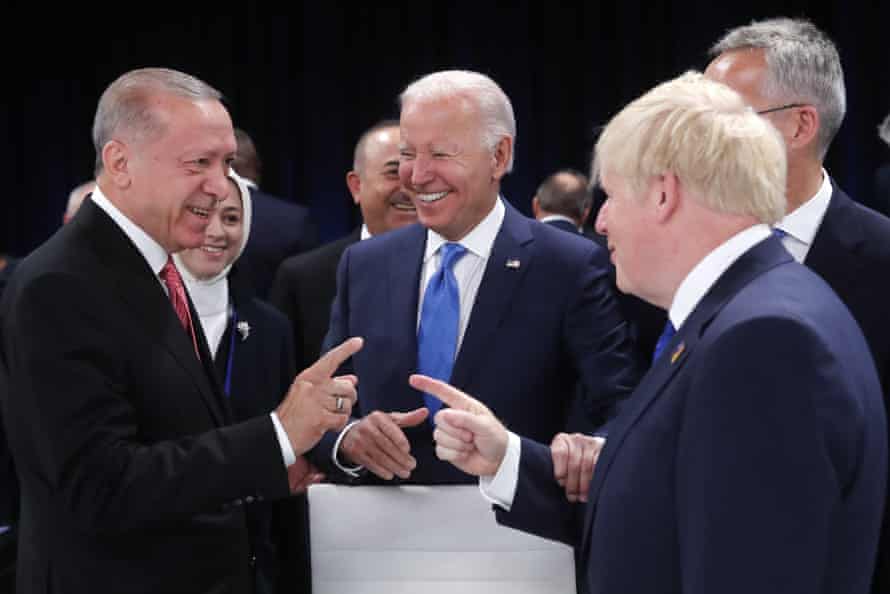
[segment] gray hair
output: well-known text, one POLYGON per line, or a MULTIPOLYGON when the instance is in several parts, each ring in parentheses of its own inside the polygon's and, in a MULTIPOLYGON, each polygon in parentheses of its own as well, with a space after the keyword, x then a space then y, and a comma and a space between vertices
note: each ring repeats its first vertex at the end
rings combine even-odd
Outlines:
MULTIPOLYGON (((514 113, 510 100, 500 87, 488 76, 476 72, 460 70, 449 70, 436 72, 425 76, 410 84, 400 95, 399 100, 402 109, 409 102, 434 100, 457 96, 463 97, 475 104, 483 118, 482 142, 487 149, 493 151, 503 137, 509 137, 515 140, 516 134, 516 125, 514 113)), ((513 171, 513 152, 505 170, 513 171)))
POLYGON ((731 30, 710 49, 712 57, 730 51, 749 48, 764 49, 769 73, 764 83, 763 94, 783 102, 799 102, 810 103, 816 107, 820 120, 817 142, 820 158, 824 157, 844 118, 846 107, 844 78, 839 54, 833 42, 811 22, 803 19, 778 18, 756 22, 731 30))
POLYGON ((880 138, 888 145, 890 145, 890 115, 888 115, 878 127, 878 133, 880 138))
POLYGON ((567 216, 575 220, 580 221, 586 209, 590 207, 592 200, 592 192, 588 185, 588 178, 584 174, 572 169, 565 169, 556 172, 547 177, 538 188, 536 195, 539 204, 542 209, 548 212, 567 216))
POLYGON ((163 124, 158 120, 149 100, 152 95, 160 93, 169 94, 197 101, 206 100, 221 100, 222 95, 219 91, 197 78, 175 70, 163 68, 144 68, 127 72, 114 81, 103 93, 99 101, 92 129, 93 142, 96 153, 96 172, 102 171, 102 148, 118 134, 125 133, 139 139, 149 138, 163 131, 163 124))

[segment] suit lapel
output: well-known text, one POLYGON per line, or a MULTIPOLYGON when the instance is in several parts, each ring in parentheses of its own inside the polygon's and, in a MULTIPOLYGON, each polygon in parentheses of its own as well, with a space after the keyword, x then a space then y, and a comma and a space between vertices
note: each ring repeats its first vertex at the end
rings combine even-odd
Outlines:
POLYGON ((533 237, 529 227, 529 220, 505 203, 506 211, 502 225, 495 239, 471 313, 461 346, 453 368, 450 383, 457 386, 468 386, 473 374, 486 360, 484 355, 504 317, 509 313, 514 296, 534 257, 533 237))
POLYGON ((712 320, 739 291, 756 277, 775 266, 791 262, 791 258, 778 239, 771 237, 753 247, 730 266, 705 295, 630 396, 625 402, 625 407, 610 427, 607 442, 597 463, 589 491, 582 542, 582 551, 587 546, 590 532, 595 518, 596 503, 613 462, 632 427, 648 408, 663 392, 690 358, 712 320))
MULTIPOLYGON (((134 326, 135 331, 151 337, 167 349, 192 380, 198 390, 216 424, 222 426, 225 422, 225 414, 222 406, 221 391, 217 390, 218 382, 213 382, 214 375, 208 372, 205 362, 196 357, 191 339, 184 330, 170 303, 158 279, 150 269, 146 260, 120 228, 98 207, 88 199, 81 208, 87 210, 80 218, 85 232, 99 258, 109 269, 109 277, 118 295, 129 304, 133 314, 128 323, 134 326)), ((199 320, 189 297, 189 305, 197 336, 202 360, 211 360, 199 320)))
POLYGON ((840 188, 833 184, 832 194, 828 208, 815 236, 804 263, 821 276, 832 286, 857 286, 855 280, 859 276, 862 263, 857 256, 859 245, 863 242, 865 235, 856 228, 855 217, 851 216, 855 206, 853 202, 840 188))
MULTIPOLYGON (((388 258, 387 266, 389 313, 389 327, 392 334, 391 345, 400 351, 387 354, 388 364, 396 366, 392 371, 394 377, 402 378, 407 388, 407 377, 417 369, 417 321, 419 297, 419 288, 426 243, 426 229, 419 224, 410 227, 392 248, 387 250, 388 258)), ((410 410, 424 405, 421 394, 410 388, 386 396, 393 399, 392 410, 410 410)))

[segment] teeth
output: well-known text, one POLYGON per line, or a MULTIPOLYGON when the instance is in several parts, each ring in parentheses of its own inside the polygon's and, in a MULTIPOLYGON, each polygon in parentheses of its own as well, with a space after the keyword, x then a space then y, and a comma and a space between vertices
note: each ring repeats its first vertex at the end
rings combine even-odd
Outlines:
POLYGON ((224 248, 213 246, 202 246, 201 250, 211 253, 219 253, 223 252, 224 248))
POLYGON ((436 202, 445 196, 449 191, 443 191, 443 192, 428 194, 418 194, 418 198, 423 202, 428 203, 436 202))
POLYGON ((188 210, 199 217, 206 218, 208 217, 210 213, 209 209, 204 209, 196 207, 188 207, 188 210))
POLYGON ((393 203, 392 205, 395 209, 409 211, 415 211, 416 209, 412 203, 393 203))

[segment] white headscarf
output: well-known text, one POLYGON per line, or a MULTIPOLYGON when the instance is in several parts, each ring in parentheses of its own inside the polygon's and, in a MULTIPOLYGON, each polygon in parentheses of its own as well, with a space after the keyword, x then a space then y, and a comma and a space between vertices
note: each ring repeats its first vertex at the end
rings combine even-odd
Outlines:
POLYGON ((178 253, 173 255, 176 265, 180 272, 198 315, 212 355, 215 356, 228 322, 230 310, 229 288, 227 278, 233 263, 242 255, 250 233, 252 213, 252 204, 249 190, 244 180, 230 169, 228 176, 238 187, 243 211, 243 232, 242 239, 235 257, 220 273, 210 279, 196 279, 178 253))

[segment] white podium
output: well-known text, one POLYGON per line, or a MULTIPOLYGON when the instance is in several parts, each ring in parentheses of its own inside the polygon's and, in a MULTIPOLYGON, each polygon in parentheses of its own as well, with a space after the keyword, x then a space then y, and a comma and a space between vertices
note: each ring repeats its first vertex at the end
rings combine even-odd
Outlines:
POLYGON ((475 486, 451 486, 355 487, 331 485, 314 485, 308 490, 313 594, 575 594, 573 553, 571 547, 497 525, 490 505, 475 486))

